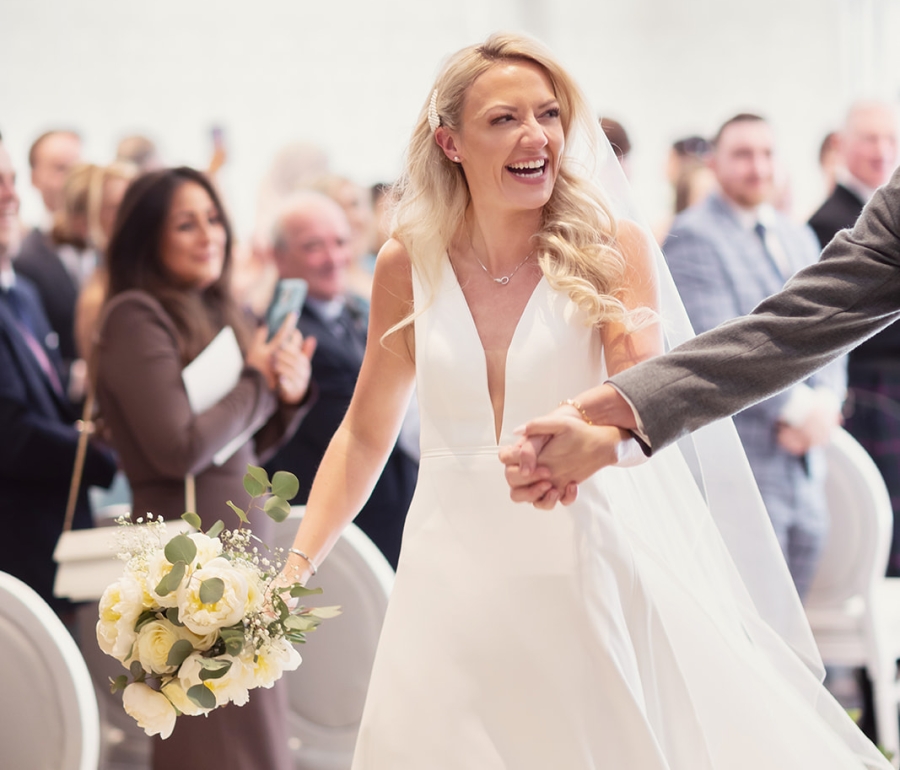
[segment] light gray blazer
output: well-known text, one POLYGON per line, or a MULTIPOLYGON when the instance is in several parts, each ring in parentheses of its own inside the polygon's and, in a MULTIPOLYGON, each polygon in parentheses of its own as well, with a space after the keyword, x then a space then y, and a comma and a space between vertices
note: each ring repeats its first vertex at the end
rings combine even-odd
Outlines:
POLYGON ((707 424, 737 412, 805 378, 900 317, 900 169, 870 200, 853 230, 840 232, 825 250, 819 262, 799 272, 782 291, 762 302, 749 316, 729 322, 674 349, 670 353, 634 367, 613 377, 610 381, 634 404, 653 449, 658 449, 707 424))
MULTIPOLYGON (((723 322, 749 313, 765 298, 780 291, 789 277, 818 260, 819 245, 812 231, 804 225, 795 224, 781 214, 774 214, 768 224, 770 235, 778 240, 786 264, 778 265, 766 250, 760 237, 741 223, 733 208, 718 194, 713 194, 704 201, 678 215, 663 248, 668 265, 695 332, 709 331, 723 322)), ((777 440, 778 423, 790 396, 790 390, 759 402, 736 416, 734 421, 758 485, 773 521, 794 522, 799 518, 811 522, 825 519, 823 488, 825 464, 822 450, 814 450, 804 457, 798 457, 781 448, 777 440)), ((832 364, 828 376, 810 378, 807 384, 831 386, 840 399, 844 389, 843 362, 832 364)))

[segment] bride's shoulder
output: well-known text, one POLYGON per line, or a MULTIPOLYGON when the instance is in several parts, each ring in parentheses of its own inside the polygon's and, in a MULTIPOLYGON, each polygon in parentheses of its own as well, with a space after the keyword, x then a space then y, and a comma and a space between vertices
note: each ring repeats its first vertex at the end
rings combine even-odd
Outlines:
POLYGON ((409 254, 405 246, 398 239, 390 238, 381 248, 376 259, 373 286, 373 293, 382 291, 393 297, 411 300, 413 295, 412 278, 412 266, 409 254))

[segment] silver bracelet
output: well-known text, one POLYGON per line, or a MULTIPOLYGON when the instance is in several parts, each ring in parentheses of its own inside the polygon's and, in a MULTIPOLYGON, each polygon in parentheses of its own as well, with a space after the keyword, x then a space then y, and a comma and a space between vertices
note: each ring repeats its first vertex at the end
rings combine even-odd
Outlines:
POLYGON ((315 563, 307 554, 300 550, 293 547, 289 549, 289 553, 295 554, 305 560, 309 565, 311 572, 311 576, 316 576, 318 569, 315 563))

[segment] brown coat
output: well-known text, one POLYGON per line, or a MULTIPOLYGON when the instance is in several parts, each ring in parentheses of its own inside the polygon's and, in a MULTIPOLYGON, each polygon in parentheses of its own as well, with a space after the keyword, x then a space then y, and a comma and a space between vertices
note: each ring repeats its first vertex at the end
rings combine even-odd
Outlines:
MULTIPOLYGON (((235 389, 204 413, 193 415, 182 380, 176 328, 160 304, 146 292, 127 291, 114 298, 103 311, 98 339, 97 396, 103 418, 133 492, 133 510, 136 517, 147 511, 171 519, 185 512, 184 478, 188 472, 195 475, 197 510, 207 527, 221 517, 228 527, 237 526, 237 518, 224 503, 229 499, 245 509, 248 497, 241 484, 248 463, 257 464, 259 454, 271 452, 296 430, 312 399, 300 408, 282 406, 257 370, 245 368, 235 389), (255 430, 255 435, 219 468, 211 463, 214 453, 249 429, 255 430)), ((279 686, 270 690, 256 689, 245 707, 228 706, 205 717, 181 717, 172 736, 165 742, 155 738, 153 768, 189 767, 193 770, 288 770, 292 767, 287 741, 285 689, 279 686)), ((251 516, 252 531, 271 544, 273 522, 264 515, 251 516)))

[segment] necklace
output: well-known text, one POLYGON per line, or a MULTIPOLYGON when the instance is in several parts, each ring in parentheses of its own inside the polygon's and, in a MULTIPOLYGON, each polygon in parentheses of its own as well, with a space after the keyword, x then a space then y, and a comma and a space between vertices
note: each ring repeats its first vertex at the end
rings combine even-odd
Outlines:
POLYGON ((510 274, 497 277, 495 277, 478 257, 473 250, 472 253, 478 263, 489 277, 497 284, 503 286, 507 285, 511 279, 528 260, 532 256, 533 252, 530 252, 514 269, 510 274))

